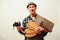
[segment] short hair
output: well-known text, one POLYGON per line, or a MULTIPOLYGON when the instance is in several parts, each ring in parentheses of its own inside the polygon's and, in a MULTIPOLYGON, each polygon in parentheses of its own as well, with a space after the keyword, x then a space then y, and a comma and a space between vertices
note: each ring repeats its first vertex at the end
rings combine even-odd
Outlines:
POLYGON ((36 7, 38 6, 33 2, 29 2, 27 6, 27 9, 30 5, 34 5, 36 7))

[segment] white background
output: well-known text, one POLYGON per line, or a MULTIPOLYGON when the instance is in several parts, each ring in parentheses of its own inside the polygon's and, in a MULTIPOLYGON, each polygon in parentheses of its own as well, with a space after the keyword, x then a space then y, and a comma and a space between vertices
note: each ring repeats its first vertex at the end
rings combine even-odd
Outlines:
POLYGON ((50 34, 49 32, 48 34, 45 38, 45 40, 60 40, 60 26, 59 28, 60 24, 58 23, 60 23, 59 19, 60 21, 60 0, 0 0, 0 40, 24 40, 24 36, 18 33, 16 29, 16 27, 13 31, 13 26, 12 25, 14 21, 21 21, 21 23, 23 19, 29 15, 29 13, 26 7, 29 1, 30 2, 35 2, 37 5, 37 13, 42 16, 46 18, 55 23, 54 28, 53 26, 53 30, 50 34))

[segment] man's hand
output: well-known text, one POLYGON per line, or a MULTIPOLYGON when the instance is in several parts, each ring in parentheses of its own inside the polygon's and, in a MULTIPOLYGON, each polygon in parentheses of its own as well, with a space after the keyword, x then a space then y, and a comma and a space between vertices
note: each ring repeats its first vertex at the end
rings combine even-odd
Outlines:
POLYGON ((37 31, 38 33, 39 34, 44 31, 44 32, 48 32, 45 28, 41 27, 39 27, 37 31))
POLYGON ((19 27, 18 25, 17 30, 19 33, 20 31, 24 34, 26 33, 24 32, 22 27, 20 25, 19 27))
POLYGON ((45 28, 39 27, 37 31, 43 31, 44 29, 45 28))
POLYGON ((18 32, 22 30, 22 27, 20 26, 18 26, 17 29, 18 32))

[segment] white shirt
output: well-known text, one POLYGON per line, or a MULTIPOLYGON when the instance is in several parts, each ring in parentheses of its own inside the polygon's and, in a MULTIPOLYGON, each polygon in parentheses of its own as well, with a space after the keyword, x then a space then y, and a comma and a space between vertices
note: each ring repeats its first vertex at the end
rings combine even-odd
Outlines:
POLYGON ((32 20, 36 20, 34 19, 36 18, 31 16, 32 20))

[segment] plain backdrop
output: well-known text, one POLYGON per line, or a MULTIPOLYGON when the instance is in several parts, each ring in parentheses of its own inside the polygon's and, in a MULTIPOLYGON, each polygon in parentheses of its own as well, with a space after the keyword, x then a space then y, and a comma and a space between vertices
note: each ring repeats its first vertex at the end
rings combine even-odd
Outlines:
POLYGON ((13 26, 12 26, 15 21, 20 21, 22 24, 23 19, 29 15, 29 13, 26 7, 29 2, 33 2, 37 4, 37 12, 36 10, 37 14, 38 14, 46 18, 56 24, 54 25, 53 30, 50 34, 49 32, 47 36, 46 35, 44 39, 47 40, 60 40, 60 26, 59 28, 60 24, 59 25, 60 21, 60 0, 0 0, 0 40, 24 40, 24 36, 17 32, 16 27, 13 31, 13 26))

